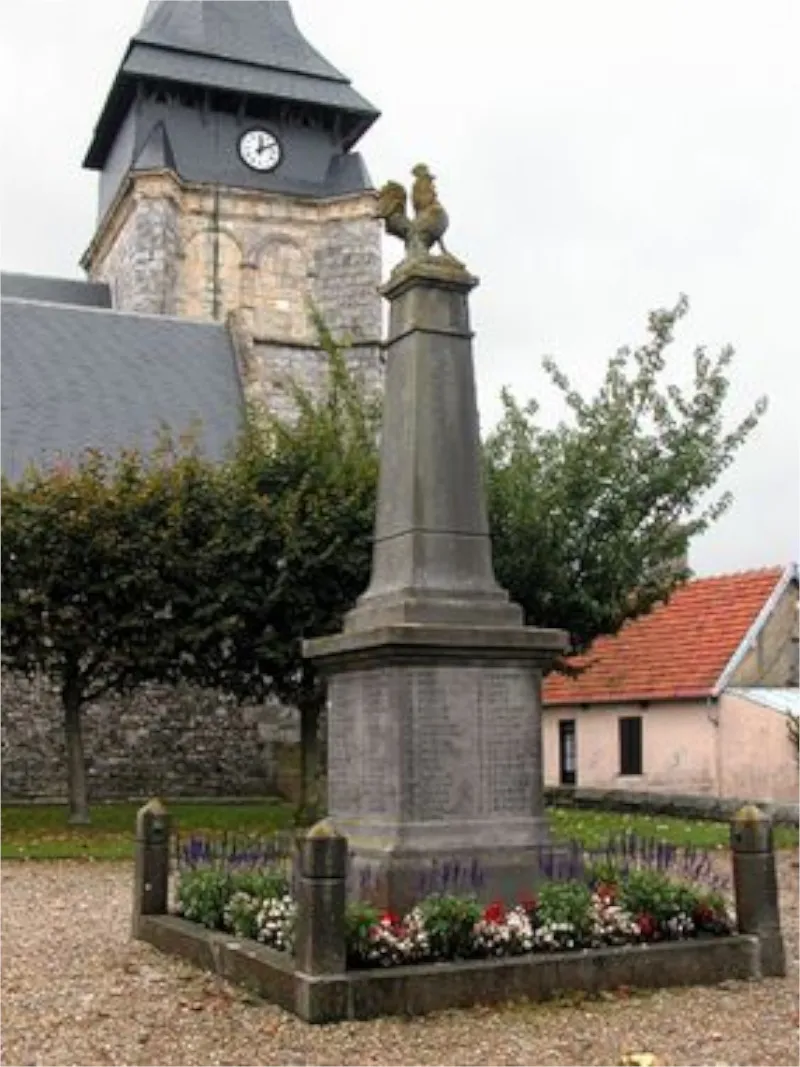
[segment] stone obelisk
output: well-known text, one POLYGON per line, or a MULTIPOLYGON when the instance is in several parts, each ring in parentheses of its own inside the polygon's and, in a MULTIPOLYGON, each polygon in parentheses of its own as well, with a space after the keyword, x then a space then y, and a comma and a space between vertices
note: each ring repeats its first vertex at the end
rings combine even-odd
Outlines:
POLYGON ((407 253, 382 291, 391 304, 374 551, 370 585, 347 617, 342 634, 307 641, 305 651, 329 677, 328 748, 328 817, 349 838, 354 875, 367 867, 383 905, 402 912, 418 898, 430 869, 448 864, 480 872, 478 889, 483 898, 511 897, 531 885, 539 845, 546 841, 540 733, 542 669, 567 647, 564 632, 523 626, 522 611, 496 582, 492 564, 476 401, 468 295, 479 282, 450 254, 431 254, 430 247, 448 225, 426 167, 415 167, 414 220, 405 216, 403 188, 392 182, 383 189, 378 203, 388 231, 405 239, 407 253))

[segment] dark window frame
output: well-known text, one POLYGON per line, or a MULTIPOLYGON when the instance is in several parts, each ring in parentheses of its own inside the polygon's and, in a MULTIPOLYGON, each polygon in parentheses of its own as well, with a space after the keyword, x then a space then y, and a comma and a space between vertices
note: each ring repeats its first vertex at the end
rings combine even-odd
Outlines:
POLYGON ((641 715, 637 716, 624 716, 619 718, 618 735, 620 776, 641 776, 643 772, 643 720, 641 715))
POLYGON ((563 786, 575 786, 577 777, 577 752, 576 719, 562 719, 558 720, 559 730, 559 784, 563 786), (569 735, 572 739, 572 768, 567 768, 567 754, 566 739, 569 735))

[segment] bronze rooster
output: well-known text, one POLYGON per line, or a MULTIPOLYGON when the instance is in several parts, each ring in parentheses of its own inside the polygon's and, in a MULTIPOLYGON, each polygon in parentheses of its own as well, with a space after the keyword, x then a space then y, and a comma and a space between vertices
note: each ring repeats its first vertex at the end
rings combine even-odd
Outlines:
POLYGON ((414 179, 410 195, 415 216, 411 219, 407 213, 407 194, 403 185, 395 181, 388 181, 379 191, 376 215, 384 220, 386 232, 405 241, 407 258, 411 259, 429 256, 431 247, 438 245, 444 255, 450 256, 442 242, 449 223, 448 216, 437 195, 434 177, 426 164, 417 164, 412 171, 414 179))

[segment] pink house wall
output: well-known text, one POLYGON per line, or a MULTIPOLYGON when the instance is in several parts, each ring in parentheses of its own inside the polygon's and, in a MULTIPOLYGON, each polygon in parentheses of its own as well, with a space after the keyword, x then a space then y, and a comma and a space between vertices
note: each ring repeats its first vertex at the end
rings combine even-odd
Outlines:
POLYGON ((798 803, 798 768, 787 731, 787 716, 781 712, 732 693, 724 693, 721 699, 720 736, 722 779, 722 796, 785 803, 798 803))
POLYGON ((559 785, 559 720, 574 719, 576 734, 576 787, 698 795, 792 803, 797 803, 798 775, 786 729, 785 715, 728 693, 718 702, 655 702, 646 706, 636 704, 548 707, 542 711, 542 735, 545 786, 559 785), (642 719, 642 774, 636 777, 620 775, 619 718, 640 715, 642 719))
POLYGON ((645 707, 638 704, 594 705, 589 708, 571 707, 545 708, 543 714, 543 752, 545 785, 559 785, 559 719, 574 719, 576 724, 577 786, 586 788, 617 789, 690 794, 716 794, 719 775, 715 742, 717 730, 711 719, 716 716, 716 708, 694 703, 652 703, 645 707), (618 721, 621 717, 642 716, 642 776, 624 776, 620 775, 619 730, 618 721))

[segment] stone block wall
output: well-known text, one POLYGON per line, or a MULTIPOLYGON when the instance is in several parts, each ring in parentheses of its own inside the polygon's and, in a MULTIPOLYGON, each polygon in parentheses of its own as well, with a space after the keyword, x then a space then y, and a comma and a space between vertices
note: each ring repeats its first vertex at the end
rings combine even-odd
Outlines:
POLYGON ((348 358, 373 392, 382 389, 381 228, 374 214, 374 193, 368 192, 327 200, 295 198, 248 190, 188 184, 167 172, 134 174, 104 219, 83 261, 93 279, 111 284, 115 310, 224 321, 234 317, 245 393, 282 416, 293 412, 288 378, 319 394, 327 382, 326 366, 309 313, 309 300, 317 306, 336 339, 352 345, 348 358))
MULTIPOLYGON (((254 369, 246 394, 249 400, 258 402, 280 418, 291 420, 295 413, 293 384, 318 397, 323 395, 328 383, 328 358, 326 353, 318 348, 305 348, 257 343, 251 347, 254 369)), ((376 346, 360 346, 347 351, 346 360, 351 371, 363 381, 368 395, 375 395, 382 390, 383 368, 380 348, 376 346)))
MULTIPOLYGON (((91 800, 152 796, 260 796, 279 792, 282 775, 278 757, 283 748, 297 738, 296 714, 276 706, 238 706, 214 692, 193 689, 149 686, 132 696, 100 701, 86 706, 83 718, 84 740, 91 800)), ((57 692, 41 678, 31 681, 4 673, 2 689, 2 800, 59 799, 66 797, 66 771, 62 713, 57 692)))
POLYGON ((370 197, 358 204, 358 215, 352 207, 352 217, 329 218, 320 225, 312 262, 313 282, 311 295, 335 336, 350 334, 353 341, 375 341, 382 336, 382 305, 378 290, 381 280, 381 236, 380 223, 372 217, 373 205, 370 197))
POLYGON ((223 320, 230 311, 241 308, 249 311, 254 339, 276 343, 313 344, 316 337, 306 309, 309 298, 319 306, 333 331, 357 341, 377 342, 381 335, 381 229, 374 215, 374 193, 367 192, 329 200, 302 199, 247 190, 186 184, 167 171, 133 175, 107 214, 82 261, 92 279, 111 284, 117 310, 223 320))
POLYGON ((109 284, 112 294, 112 303, 115 310, 158 315, 176 315, 178 306, 179 268, 181 257, 181 229, 179 188, 175 179, 165 175, 141 175, 129 186, 91 245, 84 258, 91 280, 109 284))

